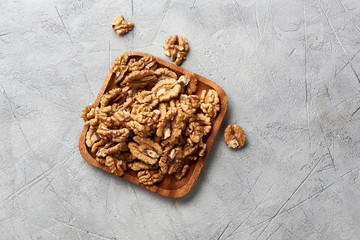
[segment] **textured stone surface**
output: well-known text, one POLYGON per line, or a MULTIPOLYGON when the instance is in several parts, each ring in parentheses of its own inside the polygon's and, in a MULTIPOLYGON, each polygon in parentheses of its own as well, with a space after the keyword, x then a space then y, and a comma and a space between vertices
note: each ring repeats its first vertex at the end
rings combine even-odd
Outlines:
POLYGON ((0 8, 0 239, 275 239, 358 239, 360 232, 360 53, 360 4, 358 0, 299 0, 167 1, 30 1, 1 0, 0 8), (166 38, 173 34, 181 34, 189 40, 190 52, 182 66, 218 83, 228 93, 229 107, 221 131, 229 124, 239 124, 244 128, 248 142, 243 149, 236 151, 227 148, 220 132, 196 184, 189 194, 180 199, 165 198, 108 174, 87 164, 78 153, 77 141, 83 125, 80 115, 82 106, 94 100, 111 63, 119 54, 131 50, 143 51, 164 58, 162 46, 166 38), (126 20, 136 23, 134 29, 120 38, 110 27, 111 19, 122 13, 126 20))

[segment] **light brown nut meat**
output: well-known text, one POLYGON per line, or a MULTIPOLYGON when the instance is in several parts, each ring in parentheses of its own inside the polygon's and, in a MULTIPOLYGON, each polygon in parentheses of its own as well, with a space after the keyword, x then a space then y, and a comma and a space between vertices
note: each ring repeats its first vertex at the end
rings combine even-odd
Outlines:
POLYGON ((173 148, 169 146, 164 151, 159 161, 159 165, 161 172, 165 174, 166 173, 171 174, 177 171, 182 166, 183 162, 183 156, 182 151, 180 147, 174 148, 173 148))
MULTIPOLYGON (((122 166, 123 166, 124 162, 125 161, 119 160, 111 156, 107 156, 106 159, 105 164, 109 169, 111 173, 117 176, 122 176, 124 174, 124 170, 122 166)), ((126 164, 125 165, 126 167, 126 164)))
POLYGON ((101 140, 93 144, 92 148, 91 146, 91 151, 92 153, 96 153, 99 147, 100 147, 104 146, 107 142, 106 140, 102 139, 101 140))
POLYGON ((106 145, 101 148, 100 147, 96 153, 96 156, 99 157, 105 157, 109 155, 113 155, 119 153, 120 151, 124 152, 129 150, 126 142, 120 142, 122 143, 118 143, 114 145, 110 144, 112 143, 107 143, 106 145))
POLYGON ((158 68, 157 70, 156 68, 155 74, 158 78, 159 80, 163 80, 168 78, 172 78, 176 80, 177 78, 177 77, 176 73, 172 71, 167 68, 158 68))
POLYGON ((199 143, 200 149, 198 154, 200 157, 205 156, 206 152, 207 145, 204 143, 200 144, 199 143))
POLYGON ((183 148, 182 153, 183 151, 183 157, 186 158, 194 155, 198 153, 200 148, 199 144, 194 144, 196 145, 191 146, 188 144, 186 144, 183 148))
POLYGON ((233 148, 240 148, 245 144, 246 140, 245 134, 244 133, 241 127, 237 125, 232 125, 234 126, 229 125, 225 130, 224 136, 224 140, 228 147, 233 148))
POLYGON ((174 177, 178 180, 181 180, 183 178, 187 171, 189 167, 188 165, 184 165, 182 169, 180 170, 182 171, 178 171, 176 172, 174 177))
POLYGON ((182 63, 186 58, 187 53, 189 49, 189 46, 186 38, 181 36, 179 36, 178 39, 178 44, 177 48, 178 50, 175 63, 178 65, 181 65, 182 63))
POLYGON ((126 123, 126 126, 133 131, 135 135, 137 135, 141 137, 147 137, 151 135, 152 135, 155 130, 151 127, 147 125, 142 124, 136 121, 130 121, 126 123))
POLYGON ((132 119, 130 113, 125 110, 117 110, 119 111, 115 112, 113 116, 111 116, 112 120, 115 124, 119 126, 120 125, 126 124, 125 123, 130 121, 132 119))
POLYGON ((95 110, 95 115, 96 115, 94 119, 90 120, 90 125, 95 126, 99 125, 99 127, 106 127, 104 128, 112 127, 114 123, 114 122, 111 116, 109 118, 108 114, 112 114, 105 108, 98 108, 98 106, 95 110), (94 121, 94 124, 91 122, 94 121))
POLYGON ((159 100, 152 91, 140 91, 142 92, 138 92, 134 97, 136 101, 137 102, 141 104, 145 107, 147 107, 148 110, 152 110, 159 102, 159 100))
POLYGON ((191 73, 190 76, 190 81, 188 85, 187 84, 186 93, 189 95, 194 94, 196 92, 197 88, 197 82, 198 82, 196 77, 195 77, 193 73, 191 73))
POLYGON ((145 70, 138 71, 134 71, 132 72, 127 76, 125 78, 121 83, 120 85, 123 86, 128 86, 132 88, 139 88, 143 87, 144 88, 147 84, 155 82, 157 79, 154 73, 154 71, 145 69, 145 70))
POLYGON ((130 136, 130 132, 127 128, 123 128, 121 129, 114 130, 106 129, 99 129, 96 131, 99 136, 104 139, 115 142, 125 142, 128 138, 130 136))
POLYGON ((107 150, 106 148, 105 155, 109 155, 120 152, 125 152, 129 150, 129 149, 126 142, 120 142, 113 146, 108 148, 107 150))
POLYGON ((180 105, 183 111, 184 112, 190 115, 194 114, 198 109, 200 106, 200 100, 198 96, 194 95, 188 95, 182 94, 180 97, 180 105))
MULTIPOLYGON (((119 160, 122 160, 128 163, 132 162, 137 159, 135 156, 133 156, 129 151, 128 153, 129 149, 128 146, 126 146, 126 150, 127 149, 124 153, 124 151, 118 151, 114 153, 110 154, 108 154, 114 157, 119 160)), ((127 145, 127 143, 125 144, 127 145)))
POLYGON ((136 121, 141 124, 144 124, 150 127, 152 127, 154 128, 157 124, 159 120, 160 116, 159 111, 153 110, 155 111, 142 111, 135 114, 132 113, 132 119, 136 121))
POLYGON ((109 143, 106 143, 103 147, 99 148, 98 149, 96 153, 96 157, 106 157, 108 155, 106 151, 107 151, 107 149, 111 147, 111 143, 107 142, 109 143))
POLYGON ((155 133, 157 124, 158 124, 160 115, 159 115, 158 111, 154 110, 155 111, 147 112, 142 112, 131 114, 133 120, 125 124, 127 127, 133 131, 135 135, 139 135, 141 137, 146 137, 151 135, 155 133))
POLYGON ((160 145, 149 138, 142 138, 138 136, 134 136, 133 140, 138 143, 130 142, 128 145, 129 148, 131 153, 136 157, 146 163, 153 165, 157 163, 159 158, 162 153, 162 149, 160 145))
POLYGON ((92 147, 94 144, 96 142, 100 140, 100 138, 96 132, 96 129, 92 126, 90 126, 86 134, 86 144, 88 147, 92 147))
POLYGON ((179 94, 181 90, 181 88, 180 84, 178 84, 176 80, 171 78, 167 78, 156 83, 156 84, 152 89, 151 91, 158 97, 159 97, 159 102, 168 101, 173 98, 176 98, 179 94))
POLYGON ((156 171, 143 170, 145 171, 142 171, 138 172, 137 176, 138 176, 139 183, 141 183, 145 185, 152 185, 157 182, 161 181, 163 177, 163 175, 162 173, 155 170, 156 171))
POLYGON ((129 71, 139 71, 145 68, 148 69, 152 69, 156 68, 157 64, 156 59, 151 56, 147 56, 143 57, 137 61, 136 59, 130 59, 129 64, 128 62, 129 71))
POLYGON ((106 159, 101 157, 95 157, 95 160, 101 164, 105 164, 106 159))
POLYGON ((161 146, 174 145, 179 143, 181 139, 182 135, 182 134, 185 130, 189 117, 189 115, 185 113, 180 109, 178 109, 176 116, 171 120, 167 123, 164 134, 164 141, 161 142, 161 146), (170 129, 170 135, 168 135, 169 130, 167 129, 170 129))
POLYGON ((174 35, 167 38, 163 47, 164 49, 164 53, 166 56, 170 56, 172 62, 174 60, 177 65, 181 65, 184 60, 185 60, 187 53, 189 49, 189 46, 185 37, 180 36, 176 35, 174 35))
POLYGON ((161 138, 164 139, 166 139, 170 137, 171 133, 171 120, 172 122, 177 113, 178 108, 170 108, 168 111, 165 103, 160 103, 159 107, 160 111, 160 117, 159 122, 157 126, 156 135, 161 138))
POLYGON ((200 96, 201 103, 200 107, 203 112, 210 117, 215 118, 217 114, 220 109, 220 101, 218 95, 218 94, 215 90, 211 89, 207 90, 209 91, 203 90, 201 93, 201 98, 200 96))
POLYGON ((134 23, 130 22, 125 22, 124 17, 121 15, 119 15, 111 21, 112 28, 115 30, 118 35, 122 35, 133 29, 134 23))
POLYGON ((189 84, 190 80, 190 78, 188 74, 187 74, 180 76, 178 80, 176 81, 180 84, 181 88, 181 94, 184 94, 186 91, 187 85, 189 84))
POLYGON ((140 161, 135 161, 137 162, 128 163, 128 168, 133 169, 131 170, 136 171, 147 170, 154 169, 154 166, 145 163, 140 161))
POLYGON ((118 96, 121 94, 125 101, 125 97, 123 93, 122 95, 122 89, 120 88, 116 88, 111 90, 110 91, 102 96, 100 101, 101 105, 101 107, 105 107, 114 99, 122 96, 118 96))
POLYGON ((116 76, 115 83, 117 83, 121 82, 125 74, 128 70, 127 61, 128 63, 129 58, 128 56, 123 54, 117 57, 114 62, 113 68, 113 72, 115 72, 116 76))
POLYGON ((203 126, 199 125, 201 124, 197 122, 193 122, 189 124, 186 130, 186 135, 189 136, 187 140, 188 144, 189 142, 190 146, 192 146, 197 143, 199 143, 201 139, 202 139, 205 134, 205 130, 203 126))
POLYGON ((126 152, 121 154, 123 158, 121 159, 123 159, 129 163, 132 162, 137 159, 133 154, 129 152, 126 152))
POLYGON ((90 103, 89 105, 83 107, 81 116, 83 119, 85 123, 85 125, 90 125, 90 120, 94 118, 95 118, 95 109, 96 107, 94 103, 90 103))
POLYGON ((201 125, 206 126, 210 126, 212 125, 211 120, 211 118, 210 117, 205 115, 201 113, 198 113, 196 116, 195 121, 199 122, 201 125))

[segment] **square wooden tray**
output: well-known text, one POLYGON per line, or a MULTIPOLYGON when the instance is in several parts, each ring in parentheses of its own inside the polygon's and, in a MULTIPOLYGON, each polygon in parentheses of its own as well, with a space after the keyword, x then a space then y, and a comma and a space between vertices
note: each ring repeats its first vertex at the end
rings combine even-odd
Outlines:
MULTIPOLYGON (((211 88, 217 90, 220 100, 221 108, 217 116, 213 121, 213 127, 205 142, 207 146, 205 155, 196 161, 192 161, 188 163, 189 167, 188 171, 184 178, 180 180, 176 180, 173 176, 165 175, 161 182, 152 186, 147 186, 140 184, 136 176, 136 172, 128 169, 121 178, 164 196, 176 198, 181 197, 188 193, 195 183, 195 182, 199 175, 219 129, 227 109, 228 101, 226 94, 223 89, 213 82, 201 76, 194 73, 194 74, 198 81, 198 87, 195 94, 200 96, 201 90, 211 88)), ((95 160, 95 156, 85 144, 85 137, 89 127, 88 126, 84 126, 79 139, 79 149, 81 154, 86 161, 92 165, 105 171, 110 172, 107 166, 101 164, 95 160)), ((103 94, 116 87, 114 80, 115 80, 115 73, 112 72, 113 63, 104 81, 94 104, 99 107, 99 102, 103 94)), ((178 77, 186 73, 191 73, 190 71, 159 58, 153 56, 157 61, 158 67, 167 67, 176 73, 178 77)), ((149 56, 150 54, 139 52, 126 52, 125 54, 130 57, 139 59, 144 56, 149 56)))

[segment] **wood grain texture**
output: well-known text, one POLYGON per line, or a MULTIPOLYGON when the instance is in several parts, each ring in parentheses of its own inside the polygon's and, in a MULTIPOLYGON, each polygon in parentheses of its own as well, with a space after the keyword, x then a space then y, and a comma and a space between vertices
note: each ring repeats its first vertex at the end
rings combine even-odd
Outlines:
MULTIPOLYGON (((215 89, 219 95, 221 108, 216 118, 212 120, 213 124, 211 131, 205 142, 207 146, 205 156, 201 157, 196 161, 190 161, 186 163, 189 167, 187 174, 180 180, 176 180, 173 175, 165 175, 163 179, 160 183, 149 186, 144 185, 139 183, 136 173, 130 169, 127 170, 121 178, 164 196, 176 198, 181 197, 188 193, 194 185, 199 175, 212 146, 226 112, 228 103, 227 96, 223 89, 212 81, 178 66, 159 58, 152 56, 157 59, 158 68, 163 67, 169 68, 176 73, 178 77, 184 74, 194 74, 198 81, 198 86, 195 94, 199 96, 201 91, 205 89, 215 89)), ((81 154, 86 161, 92 165, 105 171, 111 173, 108 167, 95 160, 95 156, 86 145, 85 141, 85 137, 89 127, 85 125, 84 126, 79 139, 79 149, 81 154)), ((94 105, 98 106, 101 98, 105 93, 114 88, 117 87, 115 83, 115 74, 112 69, 114 64, 114 61, 109 70, 101 87, 94 105)), ((132 51, 123 54, 133 58, 138 58, 150 55, 146 53, 132 51)))

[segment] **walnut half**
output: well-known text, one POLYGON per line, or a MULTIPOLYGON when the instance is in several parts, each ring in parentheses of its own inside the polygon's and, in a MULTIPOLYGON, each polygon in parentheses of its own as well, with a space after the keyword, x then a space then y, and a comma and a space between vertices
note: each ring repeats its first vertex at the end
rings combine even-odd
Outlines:
POLYGON ((122 35, 133 29, 134 23, 130 22, 125 22, 124 17, 121 15, 118 16, 112 20, 111 24, 113 29, 115 30, 118 35, 122 35))
POLYGON ((240 148, 245 144, 246 140, 245 134, 244 133, 241 127, 237 125, 232 125, 234 126, 229 125, 225 130, 224 136, 224 140, 226 144, 227 144, 229 148, 240 148))
POLYGON ((182 63, 186 58, 187 53, 189 49, 189 46, 185 37, 180 36, 176 35, 172 35, 167 39, 163 47, 164 49, 164 53, 165 55, 170 57, 172 62, 174 60, 177 65, 181 65, 182 63))

